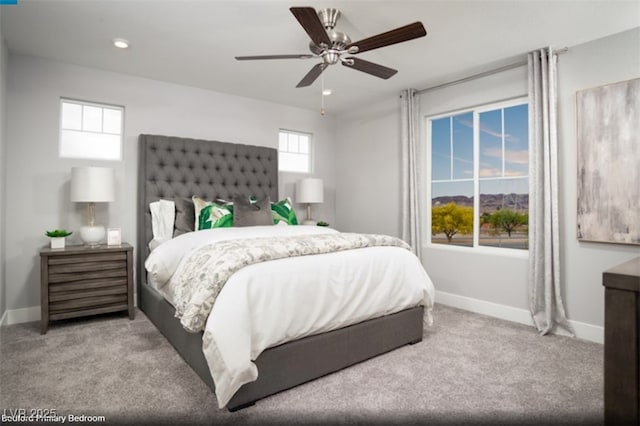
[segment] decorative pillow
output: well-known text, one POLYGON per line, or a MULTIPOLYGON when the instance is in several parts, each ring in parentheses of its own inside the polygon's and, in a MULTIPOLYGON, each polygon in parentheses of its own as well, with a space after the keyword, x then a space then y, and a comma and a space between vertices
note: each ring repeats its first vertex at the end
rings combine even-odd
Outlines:
POLYGON ((153 238, 149 245, 150 249, 152 250, 160 244, 171 239, 173 236, 173 227, 175 212, 174 201, 161 199, 149 204, 152 220, 152 230, 153 238))
POLYGON ((233 226, 239 227, 250 226, 261 226, 272 225, 274 224, 271 210, 271 205, 269 197, 257 201, 253 201, 243 196, 236 196, 232 199, 234 204, 233 211, 233 226))
POLYGON ((233 226, 233 212, 226 206, 219 205, 213 202, 209 202, 201 199, 199 197, 193 196, 192 198, 194 206, 195 230, 198 231, 198 230, 233 226))
POLYGON ((173 233, 174 237, 188 232, 192 232, 195 230, 194 223, 195 213, 193 201, 189 198, 174 198, 175 208, 175 220, 173 233))
POLYGON ((278 224, 297 225, 298 222, 295 211, 292 205, 291 199, 288 197, 276 203, 271 203, 272 216, 274 224, 278 224))

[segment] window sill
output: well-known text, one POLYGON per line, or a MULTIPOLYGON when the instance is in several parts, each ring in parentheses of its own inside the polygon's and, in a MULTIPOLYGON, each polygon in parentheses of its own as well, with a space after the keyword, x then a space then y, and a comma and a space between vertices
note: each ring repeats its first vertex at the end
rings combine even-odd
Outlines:
POLYGON ((427 243, 423 245, 423 250, 429 250, 433 249, 473 255, 499 256, 508 258, 529 259, 529 251, 527 250, 504 248, 488 247, 484 246, 474 247, 469 247, 450 245, 427 243))

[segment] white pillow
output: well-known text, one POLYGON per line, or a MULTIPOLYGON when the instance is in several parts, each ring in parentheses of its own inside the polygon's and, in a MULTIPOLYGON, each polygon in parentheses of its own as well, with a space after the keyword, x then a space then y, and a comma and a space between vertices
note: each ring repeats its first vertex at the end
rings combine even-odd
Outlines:
POLYGON ((172 238, 175 219, 175 204, 173 200, 161 200, 150 203, 149 206, 152 218, 152 227, 153 239, 149 244, 149 249, 152 251, 160 244, 172 238))

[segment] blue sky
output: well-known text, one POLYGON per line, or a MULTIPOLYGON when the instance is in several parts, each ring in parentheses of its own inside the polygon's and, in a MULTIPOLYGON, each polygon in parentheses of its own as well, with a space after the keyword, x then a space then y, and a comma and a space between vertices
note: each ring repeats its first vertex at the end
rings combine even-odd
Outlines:
MULTIPOLYGON (((528 175, 528 106, 524 104, 506 108, 479 113, 480 137, 479 141, 480 193, 528 193, 528 183, 526 179, 500 179, 528 175), (504 112, 504 131, 503 128, 503 110, 504 112)), ((473 179, 473 112, 432 120, 432 180, 473 179)), ((432 184, 432 197, 444 195, 473 195, 473 182, 445 182, 432 184)))

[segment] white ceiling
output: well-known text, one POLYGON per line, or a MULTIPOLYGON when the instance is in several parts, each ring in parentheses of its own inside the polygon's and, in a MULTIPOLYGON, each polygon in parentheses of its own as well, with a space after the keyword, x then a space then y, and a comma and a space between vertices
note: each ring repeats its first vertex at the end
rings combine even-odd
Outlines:
POLYGON ((314 64, 314 60, 286 60, 239 62, 233 58, 237 55, 308 53, 308 36, 288 9, 292 6, 335 7, 343 13, 335 29, 348 33, 354 41, 420 20, 427 29, 427 37, 363 53, 361 58, 397 69, 398 73, 387 81, 338 65, 328 68, 323 75, 325 87, 333 89, 334 94, 326 99, 328 113, 336 113, 396 95, 405 87, 424 88, 523 59, 526 52, 545 46, 569 47, 640 26, 640 0, 508 1, 300 1, 128 0, 87 0, 79 1, 39 0, 18 0, 18 6, 1 6, 1 30, 11 52, 48 58, 75 64, 193 86, 315 110, 319 109, 321 78, 310 87, 297 89, 296 85, 314 64), (128 39, 132 46, 125 51, 114 48, 110 41, 117 37, 128 39))

